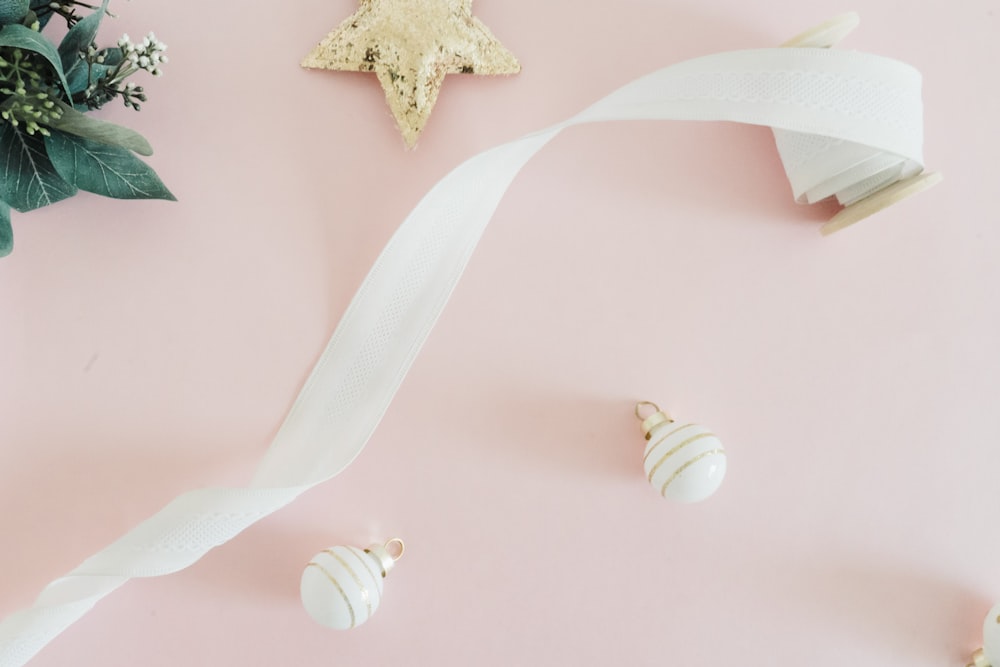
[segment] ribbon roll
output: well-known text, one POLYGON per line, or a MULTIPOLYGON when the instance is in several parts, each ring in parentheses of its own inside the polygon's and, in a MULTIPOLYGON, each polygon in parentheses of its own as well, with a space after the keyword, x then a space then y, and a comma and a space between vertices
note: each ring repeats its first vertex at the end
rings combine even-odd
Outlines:
MULTIPOLYGON (((856 144, 831 137, 774 129, 773 135, 797 203, 812 204, 832 196, 845 208, 821 229, 823 234, 830 234, 846 227, 904 198, 937 184, 943 177, 938 173, 923 174, 923 165, 904 156, 884 153, 862 144, 856 144)), ((806 31, 786 42, 781 46, 803 48, 829 48, 858 26, 859 18, 856 13, 849 13, 835 18, 806 31)), ((898 119, 905 122, 905 114, 898 119)), ((911 127, 909 131, 921 131, 911 127)), ((891 114, 893 110, 882 110, 891 114)))
POLYGON ((567 121, 479 154, 456 168, 425 195, 387 244, 350 304, 261 463, 249 488, 208 488, 181 495, 160 511, 67 575, 48 584, 32 607, 12 614, 0 623, 0 667, 20 667, 103 597, 134 577, 160 576, 183 569, 260 519, 287 505, 305 490, 338 474, 362 451, 450 296, 499 201, 523 165, 562 130, 573 125, 611 120, 648 119, 722 120, 770 126, 774 129, 796 195, 810 201, 833 193, 847 203, 921 170, 922 116, 919 73, 905 64, 879 56, 814 48, 779 48, 721 53, 667 67, 623 87, 567 121))

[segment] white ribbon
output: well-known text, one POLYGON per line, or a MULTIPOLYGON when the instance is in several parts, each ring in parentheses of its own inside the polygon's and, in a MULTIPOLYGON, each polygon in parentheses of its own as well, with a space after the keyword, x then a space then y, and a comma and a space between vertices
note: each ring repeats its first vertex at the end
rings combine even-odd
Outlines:
POLYGON ((209 488, 186 493, 70 573, 46 586, 33 606, 8 616, 0 625, 0 667, 22 666, 53 638, 131 577, 161 576, 183 569, 259 520, 290 503, 305 490, 338 474, 357 456, 376 427, 451 294, 496 206, 521 167, 543 146, 568 126, 602 121, 640 119, 724 120, 772 127, 796 197, 807 202, 833 195, 847 203, 921 170, 922 116, 919 73, 907 65, 880 57, 852 52, 783 48, 723 53, 676 64, 630 83, 569 120, 474 156, 446 176, 421 200, 384 249, 347 310, 258 469, 250 488, 209 488))

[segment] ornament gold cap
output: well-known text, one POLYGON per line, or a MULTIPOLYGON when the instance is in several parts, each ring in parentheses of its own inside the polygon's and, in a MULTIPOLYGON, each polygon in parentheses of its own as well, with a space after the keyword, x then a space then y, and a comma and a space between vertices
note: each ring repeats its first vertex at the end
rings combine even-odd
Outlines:
POLYGON ((402 556, 405 551, 405 544, 401 538, 392 538, 383 545, 375 544, 368 547, 365 551, 375 557, 381 567, 383 579, 402 556))
POLYGON ((646 440, 650 439, 651 431, 657 426, 664 423, 670 423, 674 421, 666 412, 661 410, 657 404, 647 401, 639 401, 635 407, 635 416, 641 421, 640 428, 643 435, 646 440))
POLYGON ((979 649, 973 653, 971 659, 973 660, 965 667, 992 667, 986 657, 983 649, 979 649))

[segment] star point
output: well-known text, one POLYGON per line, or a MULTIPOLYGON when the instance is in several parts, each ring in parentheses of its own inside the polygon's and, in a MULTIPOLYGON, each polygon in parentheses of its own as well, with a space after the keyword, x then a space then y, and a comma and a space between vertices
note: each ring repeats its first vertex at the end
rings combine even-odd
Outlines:
POLYGON ((472 16, 471 0, 360 0, 358 10, 330 33, 301 63, 302 67, 346 71, 374 72, 384 90, 387 102, 408 147, 414 146, 433 108, 446 75, 460 73, 490 75, 519 73, 519 62, 496 38, 482 22, 472 16))

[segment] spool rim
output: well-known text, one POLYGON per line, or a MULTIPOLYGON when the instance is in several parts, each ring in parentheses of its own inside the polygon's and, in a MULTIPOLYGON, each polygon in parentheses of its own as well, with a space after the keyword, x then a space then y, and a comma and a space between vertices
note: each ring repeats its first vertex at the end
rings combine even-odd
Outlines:
POLYGON ((784 48, 829 48, 838 42, 857 27, 860 22, 860 16, 855 12, 850 12, 832 18, 802 32, 780 45, 784 48))
POLYGON ((844 208, 835 215, 820 230, 822 235, 827 236, 850 226, 914 195, 931 188, 943 180, 943 175, 939 172, 924 172, 915 176, 902 180, 844 208))

